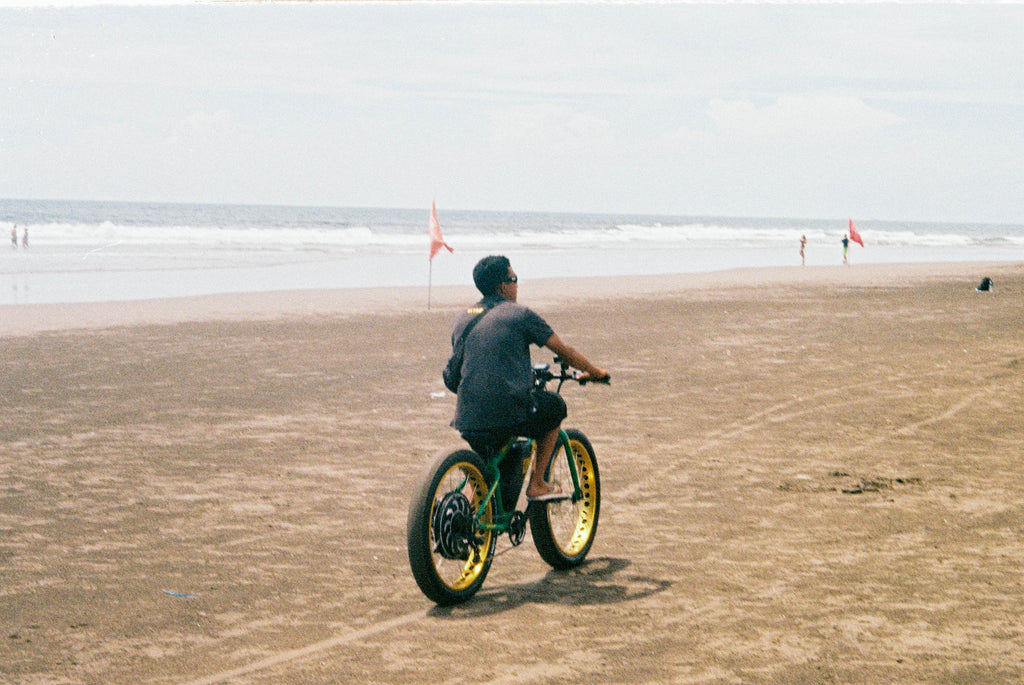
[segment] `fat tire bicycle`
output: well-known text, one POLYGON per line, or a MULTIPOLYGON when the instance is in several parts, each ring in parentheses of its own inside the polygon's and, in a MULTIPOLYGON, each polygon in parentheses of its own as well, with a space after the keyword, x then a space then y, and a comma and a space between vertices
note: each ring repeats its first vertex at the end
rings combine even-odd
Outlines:
MULTIPOLYGON (((588 438, 578 429, 562 429, 544 480, 560 484, 567 495, 553 500, 528 501, 525 511, 516 509, 536 445, 534 440, 513 436, 502 447, 486 457, 470 449, 459 449, 442 455, 423 472, 410 505, 407 523, 407 550, 412 573, 422 592, 438 605, 446 606, 466 601, 480 589, 493 562, 496 540, 505 533, 514 548, 523 542, 528 521, 535 546, 542 559, 555 569, 568 569, 582 565, 594 541, 600 515, 600 478, 596 456, 588 438)), ((548 364, 533 365, 534 388, 545 389, 548 382, 558 381, 557 393, 566 381, 588 382, 570 371, 568 364, 556 357, 561 372, 553 373, 548 364)))

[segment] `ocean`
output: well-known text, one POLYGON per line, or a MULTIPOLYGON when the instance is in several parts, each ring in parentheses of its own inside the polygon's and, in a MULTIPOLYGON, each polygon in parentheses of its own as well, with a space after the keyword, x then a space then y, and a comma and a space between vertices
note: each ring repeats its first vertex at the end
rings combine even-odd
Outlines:
MULTIPOLYGON (((442 230, 454 253, 443 250, 432 260, 428 259, 429 204, 417 209, 308 207, 59 201, 55 200, 0 200, 0 232, 8 237, 16 224, 18 246, 0 244, 0 304, 98 302, 257 291, 444 285, 471 285, 472 264, 486 254, 507 254, 523 282, 533 278, 709 272, 734 268, 800 265, 800 236, 807 236, 807 265, 842 265, 842 241, 850 218, 794 219, 478 211, 437 209, 442 230), (28 247, 20 246, 25 228, 28 232, 28 247)), ((849 264, 956 261, 1024 261, 1024 225, 950 224, 853 219, 866 247, 851 243, 849 264)))

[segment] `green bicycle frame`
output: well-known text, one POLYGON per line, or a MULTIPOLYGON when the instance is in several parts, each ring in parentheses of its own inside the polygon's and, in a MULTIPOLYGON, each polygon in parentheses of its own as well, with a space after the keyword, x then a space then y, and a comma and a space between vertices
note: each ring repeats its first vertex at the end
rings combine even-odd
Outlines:
MULTIPOLYGON (((518 439, 514 435, 495 456, 486 461, 486 477, 492 480, 492 484, 487 494, 474 515, 474 523, 482 530, 492 531, 501 534, 508 532, 515 509, 515 501, 508 507, 502 500, 500 489, 500 471, 498 465, 507 455, 518 439), (480 518, 492 497, 495 502, 495 510, 494 522, 481 522, 480 518)), ((566 456, 573 485, 572 501, 576 501, 580 496, 580 485, 576 461, 573 455, 568 435, 564 430, 560 430, 558 442, 554 450, 553 460, 561 450, 566 456)), ((530 440, 531 446, 535 448, 536 441, 530 440)))

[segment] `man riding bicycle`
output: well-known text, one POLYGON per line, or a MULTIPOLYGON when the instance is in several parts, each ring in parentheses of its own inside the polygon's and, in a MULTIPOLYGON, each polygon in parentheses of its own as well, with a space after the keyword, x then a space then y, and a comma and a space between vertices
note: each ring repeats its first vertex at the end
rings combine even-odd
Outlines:
POLYGON ((461 346, 462 358, 455 416, 452 424, 475 451, 485 455, 499 448, 514 434, 537 440, 536 458, 526 493, 530 501, 541 501, 565 496, 558 487, 545 482, 544 475, 557 443, 561 423, 567 414, 566 404, 557 393, 534 390, 529 346, 533 344, 550 349, 571 366, 583 372, 579 380, 606 380, 610 375, 560 339, 540 315, 517 303, 518 279, 505 256, 491 256, 480 259, 473 271, 474 283, 483 296, 481 301, 458 317, 452 329, 453 356, 461 346))

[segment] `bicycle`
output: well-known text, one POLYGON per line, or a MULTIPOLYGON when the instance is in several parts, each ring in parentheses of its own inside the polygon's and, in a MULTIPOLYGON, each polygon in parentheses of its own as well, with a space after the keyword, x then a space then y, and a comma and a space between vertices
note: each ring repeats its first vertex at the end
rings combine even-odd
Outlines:
MULTIPOLYGON (((547 482, 564 484, 566 495, 556 499, 528 502, 525 512, 516 509, 536 445, 534 440, 513 436, 503 446, 486 457, 470 449, 460 449, 441 456, 425 470, 410 505, 407 524, 408 555, 413 576, 423 593, 438 605, 447 606, 468 600, 480 589, 492 564, 497 538, 506 533, 513 548, 523 543, 528 520, 535 546, 542 559, 556 569, 575 568, 584 562, 596 535, 600 511, 600 477, 594 449, 584 433, 576 429, 563 429, 544 478, 547 482)), ((566 381, 588 382, 570 371, 567 363, 555 356, 561 372, 553 373, 548 364, 533 365, 534 388, 545 389, 549 382, 558 381, 557 393, 566 381)), ((607 378, 594 382, 609 383, 607 378)))

